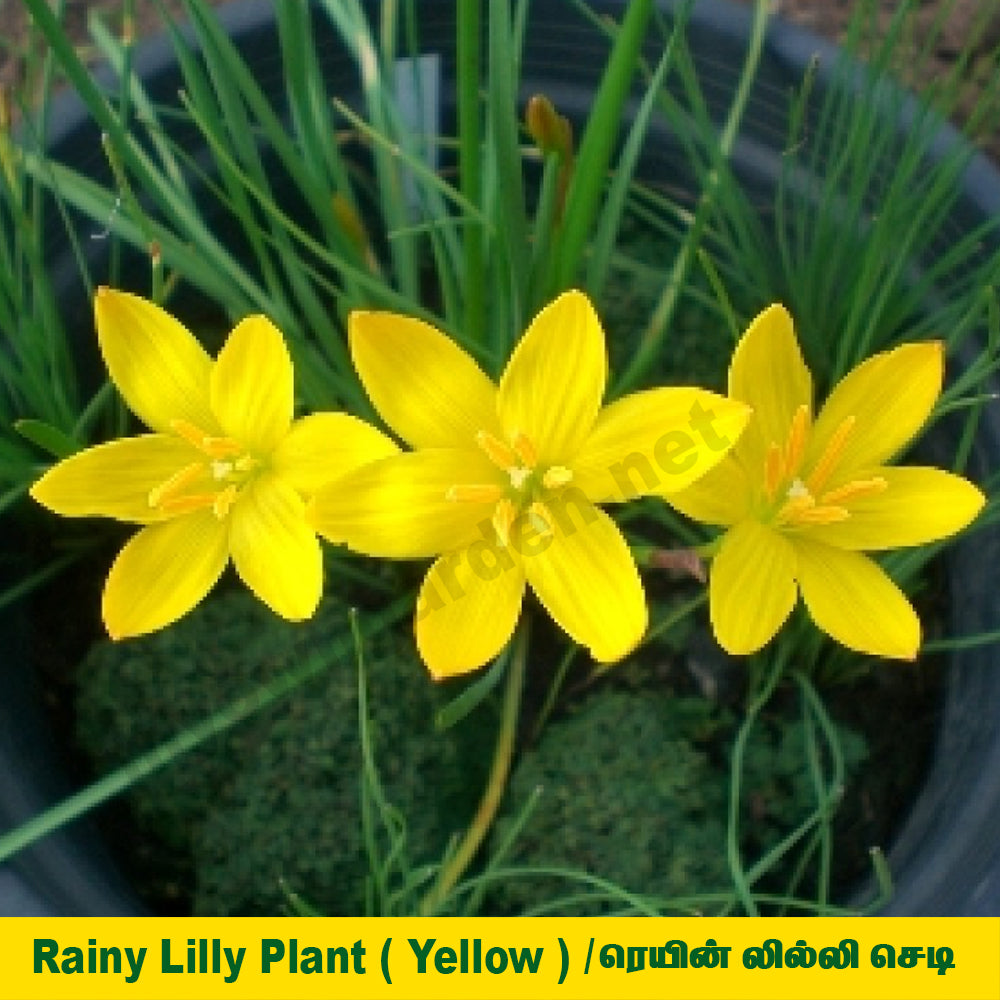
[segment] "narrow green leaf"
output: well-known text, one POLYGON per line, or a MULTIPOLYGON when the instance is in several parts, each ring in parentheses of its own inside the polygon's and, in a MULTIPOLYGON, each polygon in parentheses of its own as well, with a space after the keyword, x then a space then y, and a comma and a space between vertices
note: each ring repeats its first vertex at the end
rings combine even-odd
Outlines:
POLYGON ((56 427, 44 421, 30 418, 14 421, 13 427, 21 436, 57 459, 63 459, 79 451, 81 447, 80 443, 56 427))
POLYGON ((652 76, 628 133, 620 158, 605 195, 604 207, 600 214, 587 271, 585 286, 592 299, 598 300, 601 296, 608 274, 608 265, 619 231, 626 201, 639 160, 650 121, 677 47, 677 40, 684 31, 694 0, 687 0, 679 10, 668 42, 652 76))
MULTIPOLYGON (((481 205, 481 179, 480 162, 482 157, 480 119, 480 87, 481 83, 480 40, 481 0, 458 0, 457 86, 458 92, 460 190, 466 203, 481 205)), ((462 282, 465 294, 464 328, 470 340, 481 344, 484 334, 485 310, 485 281, 483 255, 484 234, 481 225, 473 218, 466 216, 463 220, 463 236, 464 256, 462 282)))
POLYGON ((494 662, 488 671, 468 685, 463 692, 437 712, 435 719, 435 729, 446 730, 464 718, 480 704, 493 690, 504 676, 509 658, 509 646, 494 662))
POLYGON ((555 291, 569 287, 576 279, 578 268, 600 204, 605 180, 618 135, 626 99, 629 94, 654 5, 653 0, 634 0, 628 6, 582 138, 573 176, 567 194, 565 223, 555 256, 555 291))
MULTIPOLYGON (((4 609, 27 595, 53 578, 78 559, 81 553, 77 551, 73 551, 53 559, 43 567, 20 578, 17 583, 0 592, 0 609, 4 609)), ((0 502, 0 510, 4 509, 4 505, 0 502)))
MULTIPOLYGON (((530 250, 522 171, 522 162, 518 131, 519 125, 517 94, 519 58, 515 53, 509 0, 494 0, 489 5, 489 83, 488 116, 492 157, 496 172, 496 221, 503 263, 508 279, 500 293, 508 298, 515 331, 523 329, 528 295, 528 265, 530 250)), ((504 356, 512 332, 501 330, 498 346, 504 356)))

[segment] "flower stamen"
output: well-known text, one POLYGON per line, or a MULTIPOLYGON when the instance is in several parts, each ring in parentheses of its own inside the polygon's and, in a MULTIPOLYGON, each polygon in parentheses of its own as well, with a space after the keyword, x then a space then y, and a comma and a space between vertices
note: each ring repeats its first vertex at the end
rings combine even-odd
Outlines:
POLYGON ((219 494, 212 493, 172 497, 162 501, 158 506, 160 510, 169 515, 177 515, 184 514, 210 507, 214 509, 219 494))
POLYGON ((855 416, 847 416, 836 429, 830 439, 826 448, 807 480, 807 488, 814 494, 821 492, 823 486, 829 478, 843 454, 847 439, 856 421, 855 416))
POLYGON ((252 455, 245 453, 239 443, 231 439, 207 435, 192 423, 182 420, 171 421, 172 429, 206 456, 206 460, 192 463, 184 467, 148 494, 149 506, 169 515, 179 515, 210 507, 219 519, 226 517, 239 495, 247 476, 260 465, 260 461, 252 455), (214 492, 184 494, 191 486, 206 480, 219 485, 220 489, 214 492))
POLYGON ((546 496, 560 490, 574 479, 570 467, 560 465, 538 468, 538 452, 530 438, 522 432, 517 432, 509 444, 482 430, 476 434, 476 442, 493 464, 505 472, 510 486, 490 484, 460 484, 449 487, 445 492, 446 500, 495 504, 492 520, 498 543, 503 547, 509 547, 513 526, 519 517, 524 516, 534 531, 543 536, 554 533, 554 517, 544 501, 546 496))
POLYGON ((796 476, 800 467, 810 429, 810 420, 809 407, 805 404, 801 404, 797 409, 793 418, 784 454, 784 477, 796 476))
POLYGON ((799 523, 821 525, 840 522, 848 519, 850 515, 848 509, 837 506, 814 506, 800 512, 796 518, 799 523))
POLYGON ((552 466, 543 474, 542 481, 542 487, 548 490, 554 490, 566 485, 573 479, 573 475, 572 470, 564 466, 552 466))
POLYGON ((877 477, 867 480, 856 480, 823 494, 820 499, 823 504, 839 504, 846 500, 876 495, 885 491, 888 487, 887 481, 881 477, 877 477))
POLYGON ((200 451, 214 459, 223 459, 234 458, 240 455, 243 450, 242 446, 236 441, 230 438, 213 436, 207 434, 193 423, 182 419, 176 419, 169 422, 172 430, 200 451))
POLYGON ((517 464, 517 457, 512 449, 505 443, 488 432, 482 430, 477 433, 476 440, 477 444, 495 466, 506 471, 517 464))
POLYGON ((776 443, 772 442, 768 450, 765 461, 764 487, 768 502, 773 502, 776 496, 778 488, 783 478, 782 451, 776 443))
POLYGON ((515 452, 525 466, 532 469, 538 464, 538 456, 537 451, 528 436, 519 430, 515 435, 512 444, 515 452))
POLYGON ((499 502, 503 497, 503 492, 500 486, 489 484, 476 484, 472 485, 453 485, 446 492, 446 499, 453 502, 474 503, 484 503, 491 504, 499 502))
POLYGON ((201 463, 193 463, 178 471, 159 486, 151 490, 148 495, 148 503, 151 508, 155 508, 163 506, 180 495, 185 489, 202 476, 205 466, 201 463))

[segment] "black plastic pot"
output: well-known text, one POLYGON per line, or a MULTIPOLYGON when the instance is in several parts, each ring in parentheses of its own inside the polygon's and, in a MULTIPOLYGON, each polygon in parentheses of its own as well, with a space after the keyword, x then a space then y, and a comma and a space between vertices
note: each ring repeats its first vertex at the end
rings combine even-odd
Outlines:
MULTIPOLYGON (((1000 915, 1000 670, 995 649, 987 646, 953 655, 935 760, 926 782, 888 855, 897 890, 885 913, 920 915, 1000 915)), ((141 913, 142 909, 87 820, 53 834, 0 869, 0 915, 96 915, 141 913)), ((5 649, 4 696, 0 701, 0 830, 21 822, 71 790, 53 746, 31 662, 32 621, 17 609, 9 609, 0 620, 5 649)), ((733 159, 739 174, 754 191, 771 192, 779 172, 785 131, 780 97, 799 84, 810 58, 820 55, 817 90, 827 86, 835 49, 791 25, 775 22, 770 29, 760 72, 733 159)), ((582 119, 604 62, 605 41, 562 0, 534 0, 524 61, 522 98, 543 91, 563 113, 582 119)), ((953 548, 949 556, 953 635, 996 629, 1000 622, 994 594, 1000 591, 1000 533, 990 529, 953 548)), ((719 112, 728 106, 745 53, 750 26, 749 10, 716 0, 699 0, 688 28, 692 49, 705 67, 706 92, 719 112)), ((281 72, 270 0, 250 0, 225 7, 221 16, 261 82, 280 96, 281 72)), ((98 132, 71 95, 55 104, 50 142, 53 155, 91 173, 106 173, 98 132)), ((454 79, 454 5, 447 1, 420 4, 422 50, 441 53, 443 120, 453 118, 449 82, 454 79)), ((974 158, 963 178, 963 194, 954 214, 955 227, 965 231, 1000 211, 1000 175, 981 157, 974 158)), ((139 47, 135 66, 156 99, 171 100, 181 81, 166 39, 155 39, 139 47)), ((90 340, 90 306, 77 279, 68 244, 52 250, 51 269, 67 316, 80 316, 81 341, 90 340)), ((353 64, 332 32, 317 29, 331 94, 347 96, 358 93, 353 64)), ((650 135, 641 171, 650 178, 682 176, 684 161, 667 129, 658 127, 650 135)), ((978 480, 1000 465, 1000 416, 992 409, 984 417, 968 472, 978 480)), ((124 282, 132 275, 138 289, 146 281, 147 263, 139 254, 125 262, 124 282)), ((937 143, 941 155, 960 139, 943 125, 937 143)), ((88 241, 96 275, 101 275, 101 242, 88 241)), ((620 15, 624 2, 593 2, 597 11, 620 15)), ((887 121, 886 128, 906 129, 906 120, 887 121)), ((80 608, 71 613, 92 616, 94 608, 80 608)))

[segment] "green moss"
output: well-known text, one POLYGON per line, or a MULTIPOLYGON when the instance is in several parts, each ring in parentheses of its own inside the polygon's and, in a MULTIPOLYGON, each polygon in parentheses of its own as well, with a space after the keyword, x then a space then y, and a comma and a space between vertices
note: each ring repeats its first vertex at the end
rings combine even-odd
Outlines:
MULTIPOLYGON (((802 820, 815 803, 813 780, 809 773, 805 727, 800 720, 790 721, 766 717, 747 742, 744 770, 744 798, 749 816, 747 827, 747 846, 756 855, 773 846, 785 833, 802 820)), ((847 774, 852 775, 867 756, 866 742, 860 735, 844 727, 836 727, 847 774)), ((829 763, 824 763, 824 773, 829 772, 829 763)))
MULTIPOLYGON (((143 848, 154 857, 132 856, 153 897, 190 896, 185 884, 194 883, 191 908, 198 914, 259 914, 279 912, 287 898, 281 881, 327 913, 363 913, 367 862, 361 839, 361 757, 358 722, 356 663, 351 655, 265 712, 202 746, 130 791, 129 802, 143 848)), ((143 640, 97 644, 81 667, 77 735, 100 773, 114 767, 285 670, 347 628, 347 607, 329 598, 312 621, 293 626, 277 619, 248 593, 236 592, 212 598, 175 626, 143 640)), ((486 755, 493 749, 491 729, 433 732, 433 714, 442 696, 416 657, 408 629, 376 635, 365 650, 375 758, 389 802, 406 816, 407 854, 415 864, 437 860, 451 835, 464 827, 481 784, 480 733, 486 755)))
MULTIPOLYGON (((124 826, 117 842, 152 904, 160 910, 206 914, 270 914, 283 911, 290 888, 325 914, 365 913, 368 861, 362 836, 361 772, 356 663, 348 656, 275 705, 188 754, 129 791, 128 812, 109 817, 124 826)), ((626 667, 547 728, 538 744, 520 753, 492 844, 494 851, 537 787, 544 791, 504 863, 585 871, 660 901, 730 891, 725 853, 730 751, 738 721, 709 699, 678 694, 668 684, 630 673, 626 667)), ((79 669, 78 738, 100 774, 132 758, 300 662, 303 656, 345 634, 348 608, 334 597, 326 600, 314 620, 294 626, 277 619, 249 594, 239 591, 212 598, 175 626, 143 640, 97 644, 79 669)), ((405 819, 405 851, 410 871, 439 861, 450 837, 464 829, 481 793, 496 733, 489 702, 447 733, 433 731, 433 713, 456 689, 431 684, 415 653, 408 624, 373 637, 366 645, 366 671, 375 758, 386 797, 405 819)), ((797 702, 790 698, 787 714, 777 704, 760 721, 746 747, 741 815, 743 860, 749 866, 807 816, 815 805, 797 702)), ((583 890, 578 883, 550 876, 515 877, 494 885, 488 905, 493 912, 516 913, 583 890)), ((849 775, 865 754, 861 739, 842 728, 840 735, 849 775)), ((591 898, 561 912, 604 912, 622 904, 591 898)), ((762 885, 783 888, 795 858, 762 885)))
MULTIPOLYGON (((508 858, 509 864, 568 868, 605 878, 633 892, 666 897, 727 885, 725 861, 717 849, 724 843, 725 796, 706 754, 692 744, 691 735, 713 710, 702 700, 657 697, 649 692, 603 691, 587 699, 572 716, 550 725, 538 746, 524 754, 513 777, 504 820, 498 826, 496 844, 537 787, 543 792, 508 858)), ((495 903, 501 910, 516 912, 580 889, 572 882, 541 877, 512 879, 496 888, 495 903)), ((583 913, 601 912, 602 903, 585 902, 566 912, 583 913)))
MULTIPOLYGON (((711 749, 732 746, 737 722, 707 699, 648 689, 640 691, 607 690, 590 695, 570 716, 549 726, 538 746, 523 754, 512 778, 504 816, 492 841, 496 849, 536 790, 542 792, 504 863, 517 867, 560 868, 596 876, 649 899, 671 913, 671 900, 729 892, 731 883, 726 856, 726 828, 730 775, 728 760, 711 749)), ((741 849, 747 866, 807 817, 815 806, 815 793, 807 770, 803 724, 776 716, 761 720, 748 743, 743 776, 741 849)), ((519 913, 582 892, 596 892, 570 879, 520 876, 498 884, 491 898, 498 912, 519 913)), ((623 902, 592 895, 561 906, 557 912, 578 916, 621 909, 623 902)), ((864 740, 843 728, 839 732, 849 774, 864 757, 864 740)), ((789 857, 771 879, 782 886, 794 868, 795 857, 789 857)))

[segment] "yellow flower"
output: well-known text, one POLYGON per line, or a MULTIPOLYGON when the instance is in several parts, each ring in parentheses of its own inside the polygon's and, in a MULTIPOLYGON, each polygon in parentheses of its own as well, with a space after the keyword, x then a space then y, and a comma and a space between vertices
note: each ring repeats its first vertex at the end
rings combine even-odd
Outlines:
POLYGON ((282 335, 264 316, 251 316, 237 324, 214 362, 190 332, 162 309, 136 296, 100 288, 95 303, 98 340, 111 378, 132 411, 155 433, 117 440, 81 451, 52 467, 30 490, 36 501, 64 516, 107 516, 145 526, 125 545, 112 566, 103 594, 103 618, 109 634, 116 639, 151 632, 180 618, 209 592, 232 557, 238 574, 261 600, 283 617, 298 621, 313 614, 322 592, 321 544, 304 517, 306 499, 323 483, 367 461, 398 452, 396 445, 373 427, 343 413, 318 413, 293 422, 293 368, 282 335))
POLYGON ((346 476, 339 490, 320 489, 308 513, 319 534, 367 554, 400 558, 439 557, 424 580, 417 607, 416 640, 425 663, 436 678, 473 670, 498 654, 513 633, 527 583, 557 623, 601 662, 618 661, 638 643, 647 625, 645 598, 630 548, 612 519, 594 504, 685 487, 718 461, 741 431, 750 414, 746 406, 695 388, 660 388, 630 395, 602 409, 607 370, 604 333, 589 301, 579 292, 567 292, 538 314, 514 351, 497 387, 449 337, 416 319, 386 313, 354 312, 348 325, 352 356, 365 388, 387 425, 416 450, 379 461, 346 476))
POLYGON ((884 571, 862 552, 922 544, 956 533, 974 518, 985 501, 981 492, 964 478, 934 468, 885 466, 924 425, 943 387, 943 345, 939 342, 909 343, 876 355, 856 367, 835 387, 814 422, 812 412, 812 385, 787 310, 774 304, 756 317, 736 348, 729 371, 729 396, 752 405, 755 415, 732 453, 696 485, 668 501, 696 520, 727 527, 711 566, 709 610, 718 642, 730 653, 749 654, 773 637, 796 604, 799 590, 816 625, 844 645, 861 653, 913 659, 920 645, 920 624, 913 607, 884 571))

